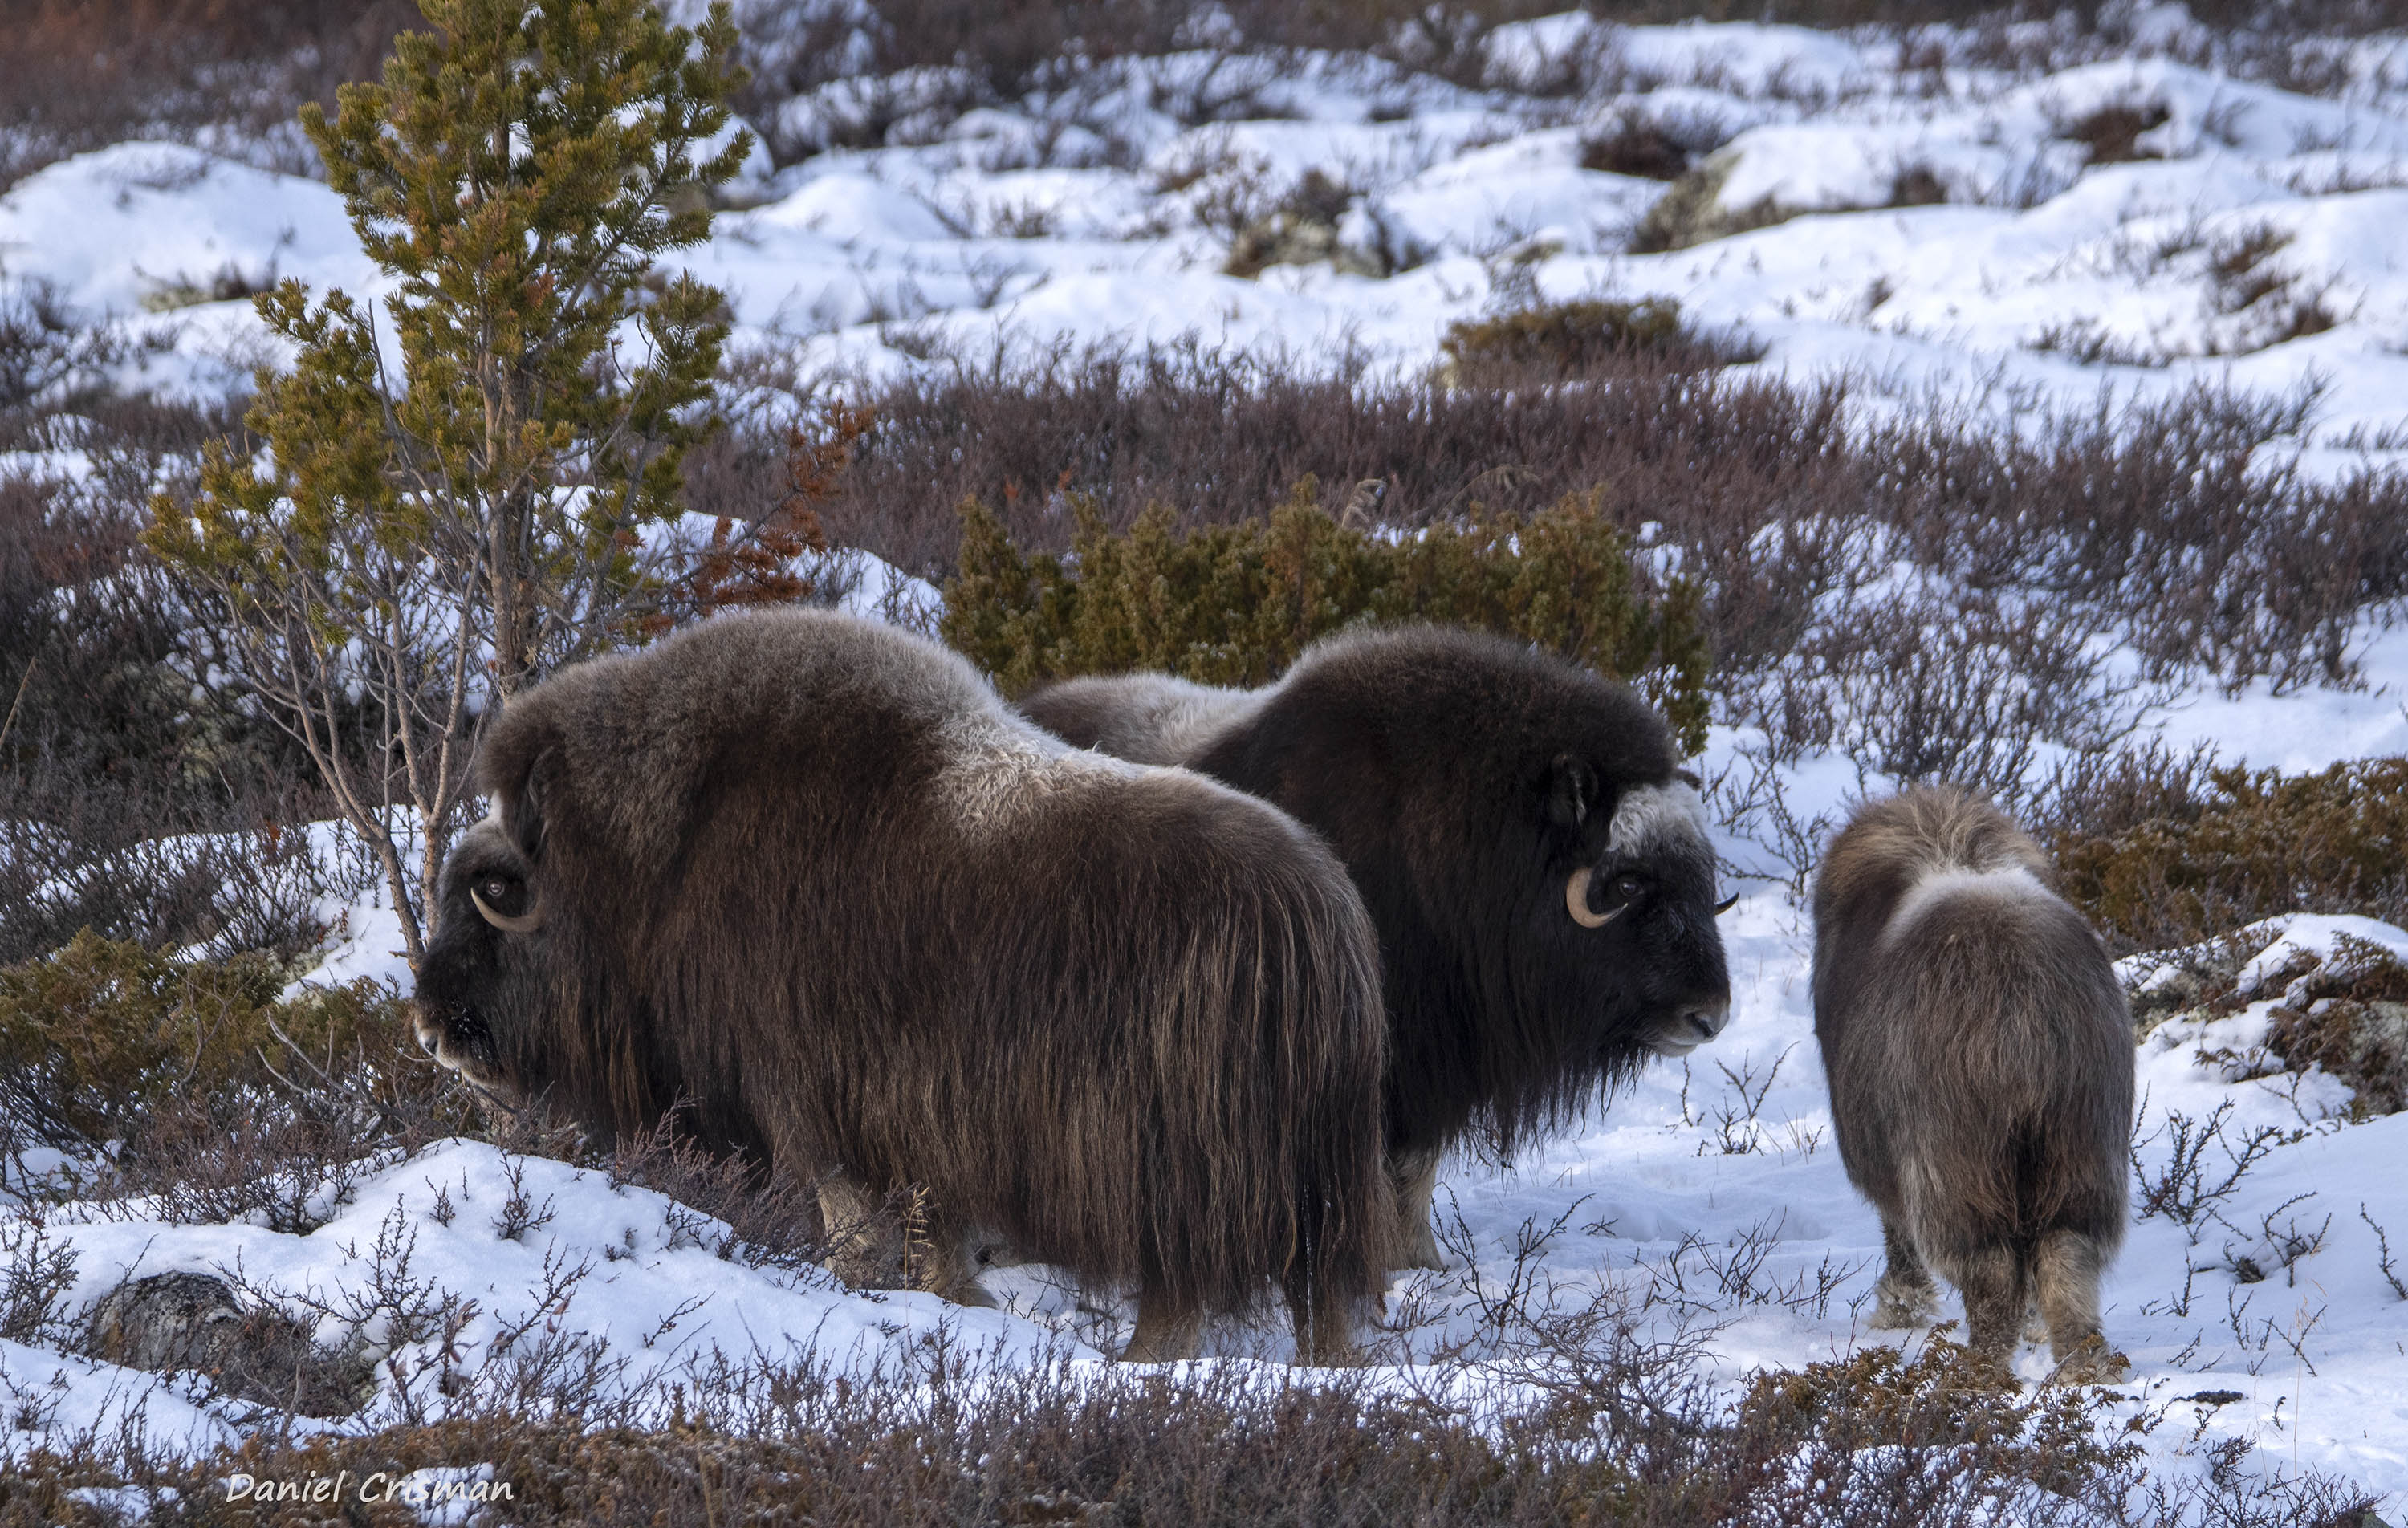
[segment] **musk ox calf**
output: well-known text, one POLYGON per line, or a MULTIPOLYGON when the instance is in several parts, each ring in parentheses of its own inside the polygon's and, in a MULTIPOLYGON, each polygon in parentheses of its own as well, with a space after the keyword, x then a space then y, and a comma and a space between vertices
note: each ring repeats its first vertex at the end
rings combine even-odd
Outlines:
POLYGON ((1888 1254, 1873 1325, 1902 1328, 1928 1319, 1933 1292, 1927 1264, 1949 1278, 1963 1293, 1971 1349, 2003 1366, 2012 1357, 2028 1301, 2035 1299, 2064 1380, 2112 1379, 2127 1367, 2100 1335, 2096 1284, 2125 1230, 2127 1150, 2134 1101, 2134 1049, 2125 996, 2097 934, 2049 887, 2054 872, 2038 846, 1993 806, 1953 789, 1919 789, 1863 807, 1833 843, 1815 880, 1813 1002, 1838 1140, 1848 1177, 1880 1211, 1888 1254))
POLYGON ((1391 1049, 1383 1120, 1406 1237, 1399 1250, 1407 1265, 1440 1266, 1428 1213, 1440 1157, 1468 1132, 1484 1130, 1500 1150, 1571 1114, 1653 1053, 1681 1054, 1715 1036, 1727 1018, 1728 984, 1713 900, 1715 864, 1698 804, 1661 717, 1627 690, 1581 666, 1500 638, 1459 630, 1408 628, 1332 636, 1309 648, 1278 684, 1254 692, 1211 689, 1157 674, 1074 679, 1039 691, 1022 703, 1025 713, 1068 741, 1140 763, 1182 764, 1276 805, 1325 836, 1346 864, 1378 928, 1391 1049))
MULTIPOLYGON (((1283 1282, 1306 1360, 1345 1357, 1354 1311, 1380 1294, 1394 1214, 1383 1176, 1378 1091, 1384 1052, 1372 933, 1344 869, 1313 836, 1263 804, 1186 771, 1141 768, 1071 750, 1009 712, 979 673, 941 648, 893 629, 830 614, 791 611, 715 621, 641 652, 580 664, 514 700, 487 737, 478 767, 494 814, 465 835, 444 870, 440 921, 416 986, 422 1042, 488 1091, 549 1098, 600 1133, 646 1128, 681 1100, 705 1144, 758 1152, 775 1171, 839 1188, 830 1213, 908 1185, 924 1192, 932 1246, 954 1250, 974 1225, 1090 1280, 1136 1283, 1140 1317, 1129 1356, 1159 1359, 1192 1350, 1200 1313, 1245 1307, 1269 1275, 1283 1282)), ((970 1297, 966 1268, 938 1283, 970 1297)))

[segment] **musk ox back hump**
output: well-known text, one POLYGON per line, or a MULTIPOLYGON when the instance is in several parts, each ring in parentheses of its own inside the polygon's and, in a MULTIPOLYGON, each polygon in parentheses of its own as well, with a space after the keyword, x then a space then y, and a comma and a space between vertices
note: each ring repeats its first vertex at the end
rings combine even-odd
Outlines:
POLYGON ((2077 1232, 2111 1251, 2124 1226, 2126 1150, 2132 1107, 2134 1056, 2125 996, 2096 933, 2050 887, 2051 869, 2040 848, 1991 805, 1956 790, 1920 789, 1864 807, 1833 843, 1816 880, 1815 1013, 1839 1141, 1851 1179, 1947 1271, 1985 1247, 2030 1248, 2048 1232, 2077 1232))

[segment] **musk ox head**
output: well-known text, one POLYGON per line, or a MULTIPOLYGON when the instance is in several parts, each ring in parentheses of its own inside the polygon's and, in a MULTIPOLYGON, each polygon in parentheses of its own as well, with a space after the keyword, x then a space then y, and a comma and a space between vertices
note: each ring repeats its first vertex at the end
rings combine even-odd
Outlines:
POLYGON ((546 911, 536 857, 496 814, 474 825, 459 839, 442 871, 434 935, 418 971, 415 1000, 417 1039, 437 1061, 492 1097, 514 1103, 542 1092, 532 1024, 556 996, 543 956, 546 911))
MULTIPOLYGON (((1566 754, 1550 770, 1546 817, 1560 832, 1552 870, 1570 863, 1562 878, 1562 914, 1573 932, 1553 927, 1533 942, 1561 952, 1580 982, 1621 989, 1610 1008, 1624 1008, 1638 1020, 1630 1037, 1656 1054, 1678 1057, 1716 1037, 1728 1020, 1728 978, 1715 917, 1730 904, 1715 902, 1715 862, 1700 801, 1687 778, 1630 785, 1606 802, 1593 765, 1566 754)), ((1555 908, 1543 908, 1534 916, 1542 925, 1553 921, 1555 908)))

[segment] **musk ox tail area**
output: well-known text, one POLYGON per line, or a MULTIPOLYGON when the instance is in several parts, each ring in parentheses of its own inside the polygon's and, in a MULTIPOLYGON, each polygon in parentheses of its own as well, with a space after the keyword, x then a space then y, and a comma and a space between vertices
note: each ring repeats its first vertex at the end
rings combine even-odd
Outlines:
POLYGON ((1911 1321, 1929 1287, 1926 1262, 1964 1292, 1972 1347, 2000 1362, 2010 1355, 2028 1300, 2037 1298, 2068 1376, 2090 1377, 2108 1357, 2097 1328, 2096 1279, 2124 1234, 2134 1055, 2126 999, 2097 934, 2051 888, 2052 868, 2036 844, 1991 805, 1956 790, 1920 789, 1864 807, 1834 842, 1816 880, 1815 1012, 1839 1142, 1849 1177, 1881 1212, 1891 1256, 1879 1321, 1911 1321))
POLYGON ((1146 768, 1072 750, 1008 712, 982 676, 942 648, 895 629, 822 612, 784 611, 709 621, 640 652, 580 664, 517 698, 492 731, 480 768, 499 810, 447 868, 441 923, 420 982, 461 1065, 492 1056, 487 1081, 549 1094, 603 1130, 626 1128, 630 1101, 695 1098, 724 1147, 764 1143, 776 1170, 877 1202, 896 1189, 924 1189, 942 1289, 967 1295, 958 1248, 974 1226, 1091 1281, 1136 1284, 1153 1332, 1190 1330, 1201 1312, 1249 1307, 1268 1276, 1287 1289, 1307 1357, 1343 1354, 1356 1307, 1378 1296, 1394 1218, 1382 1164, 1380 1087, 1386 1053, 1374 935, 1345 868, 1314 835, 1271 807, 1183 770, 1146 768))
POLYGON ((1039 1000, 1057 1014, 1095 1014, 1095 1021, 1030 1025, 1011 1047, 1025 1088, 1005 1128, 1040 1132, 1057 1116, 1108 1138, 1094 1151, 1048 1154, 1026 1164, 1014 1214, 1033 1229, 1022 1245, 1087 1273, 1131 1275, 1179 1311, 1240 1309, 1273 1271, 1317 1324, 1378 1295, 1394 1221, 1384 1187, 1378 1085, 1385 1041, 1371 928, 1340 866, 1312 836, 1275 811, 1182 771, 1111 772, 1110 791, 1025 800, 962 868, 1051 890, 1055 917, 1035 920, 1020 897, 986 903, 982 938, 1009 956, 990 965, 977 1006, 1000 1017, 1039 1000))

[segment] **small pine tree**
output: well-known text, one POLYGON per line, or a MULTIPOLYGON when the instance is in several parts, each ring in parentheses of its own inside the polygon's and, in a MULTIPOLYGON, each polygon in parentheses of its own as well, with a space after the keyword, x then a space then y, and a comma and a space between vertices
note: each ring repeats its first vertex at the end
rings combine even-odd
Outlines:
POLYGON ((194 502, 158 501, 149 544, 195 590, 232 670, 307 749, 347 819, 380 858, 413 964, 422 951, 421 921, 465 797, 479 727, 516 691, 553 667, 637 634, 668 590, 661 529, 678 516, 681 457, 716 421, 706 406, 729 324, 723 294, 683 275, 663 279, 655 259, 708 237, 710 190, 733 175, 749 145, 740 137, 705 158, 695 149, 725 128, 736 34, 724 0, 697 31, 670 25, 644 0, 421 0, 431 31, 403 35, 380 83, 343 86, 333 121, 314 103, 301 116, 366 252, 392 283, 381 311, 338 290, 317 301, 294 279, 258 299, 259 312, 296 353, 292 371, 262 370, 249 422, 273 460, 227 448, 208 455, 194 502), (420 848, 412 876, 388 807, 412 807, 420 848))

